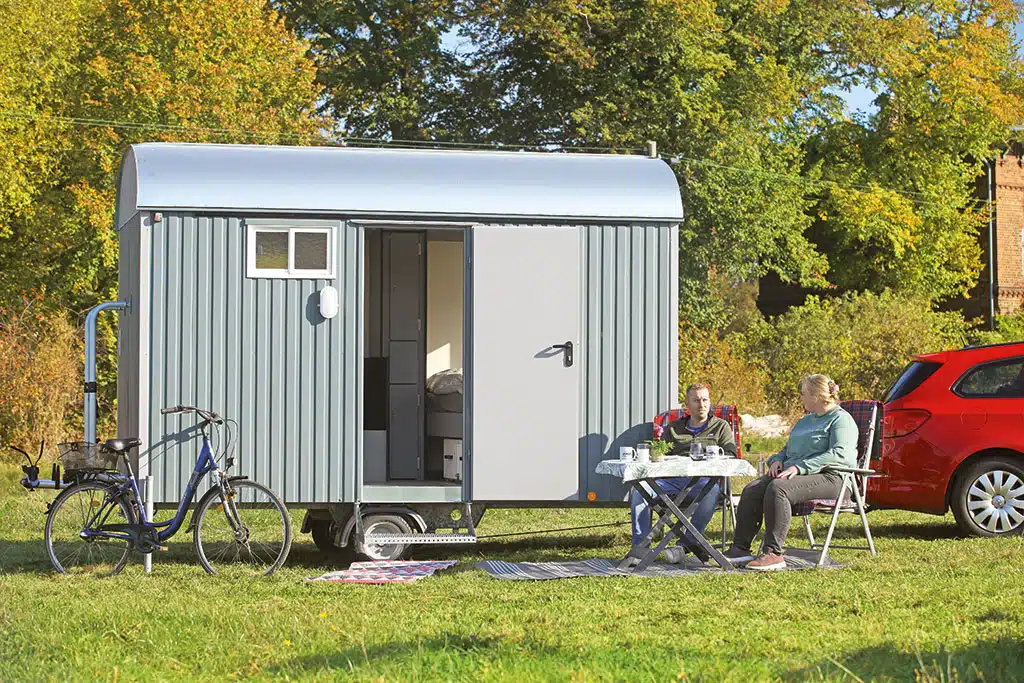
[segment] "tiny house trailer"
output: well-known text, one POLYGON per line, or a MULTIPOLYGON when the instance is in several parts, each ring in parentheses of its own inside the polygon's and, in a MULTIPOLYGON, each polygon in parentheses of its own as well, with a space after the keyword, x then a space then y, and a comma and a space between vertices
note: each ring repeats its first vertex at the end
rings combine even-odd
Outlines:
POLYGON ((188 425, 159 409, 178 404, 200 405, 239 422, 235 469, 269 485, 291 506, 307 508, 304 527, 323 549, 356 545, 369 556, 397 557, 409 543, 475 541, 474 524, 487 506, 556 506, 622 504, 624 489, 593 472, 597 462, 649 435, 649 416, 677 405, 678 229, 683 209, 674 173, 662 160, 641 156, 141 143, 127 150, 120 173, 116 217, 120 247, 119 433, 140 436, 138 473, 152 479, 151 501, 158 506, 175 502, 196 447, 179 434, 188 425))

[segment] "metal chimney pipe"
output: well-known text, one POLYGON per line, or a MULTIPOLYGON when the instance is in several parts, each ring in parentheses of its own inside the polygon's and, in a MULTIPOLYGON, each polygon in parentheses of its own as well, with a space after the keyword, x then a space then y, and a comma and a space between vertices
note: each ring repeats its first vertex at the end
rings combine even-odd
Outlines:
POLYGON ((84 394, 84 441, 90 443, 96 442, 96 435, 96 323, 99 313, 107 309, 123 310, 129 307, 128 302, 122 301, 102 303, 90 310, 86 318, 85 341, 85 371, 84 394))

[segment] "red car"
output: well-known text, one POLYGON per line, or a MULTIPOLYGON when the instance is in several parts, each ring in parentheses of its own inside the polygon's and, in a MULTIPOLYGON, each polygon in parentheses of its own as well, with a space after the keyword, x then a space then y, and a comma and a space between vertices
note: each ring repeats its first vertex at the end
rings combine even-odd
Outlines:
POLYGON ((887 477, 870 480, 867 499, 874 507, 905 509, 941 515, 951 508, 962 531, 979 536, 996 536, 1024 532, 1024 343, 1016 342, 916 356, 886 393, 881 460, 871 464, 886 473, 887 477))

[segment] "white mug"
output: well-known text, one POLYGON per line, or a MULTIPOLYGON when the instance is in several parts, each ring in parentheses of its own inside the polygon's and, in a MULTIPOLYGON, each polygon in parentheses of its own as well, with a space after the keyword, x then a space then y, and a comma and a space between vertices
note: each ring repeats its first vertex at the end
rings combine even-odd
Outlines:
POLYGON ((724 451, 721 446, 715 445, 709 445, 705 447, 706 458, 717 458, 724 457, 724 451))
POLYGON ((635 459, 636 452, 634 448, 627 446, 621 446, 619 452, 619 459, 622 461, 631 461, 635 459))

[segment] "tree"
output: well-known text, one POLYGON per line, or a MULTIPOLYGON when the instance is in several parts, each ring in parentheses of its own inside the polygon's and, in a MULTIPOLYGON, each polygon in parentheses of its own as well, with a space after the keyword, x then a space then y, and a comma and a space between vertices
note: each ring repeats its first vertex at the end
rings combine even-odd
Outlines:
POLYGON ((273 4, 289 18, 289 24, 300 35, 310 39, 310 51, 316 61, 319 81, 326 89, 320 111, 332 116, 339 124, 342 134, 348 136, 414 141, 447 138, 445 114, 458 105, 458 81, 463 62, 453 51, 442 44, 458 17, 458 6, 454 0, 355 0, 347 3, 330 0, 277 0, 273 4))
POLYGON ((10 40, 3 40, 0 94, 6 106, 0 118, 0 162, 16 171, 0 188, 0 301, 12 301, 22 292, 44 288, 53 300, 78 311, 116 294, 117 238, 112 223, 117 168, 126 146, 140 141, 313 142, 323 122, 314 112, 318 94, 314 66, 305 55, 307 46, 288 30, 278 15, 254 0, 77 0, 56 11, 51 4, 37 0, 17 3, 1 0, 10 40))

